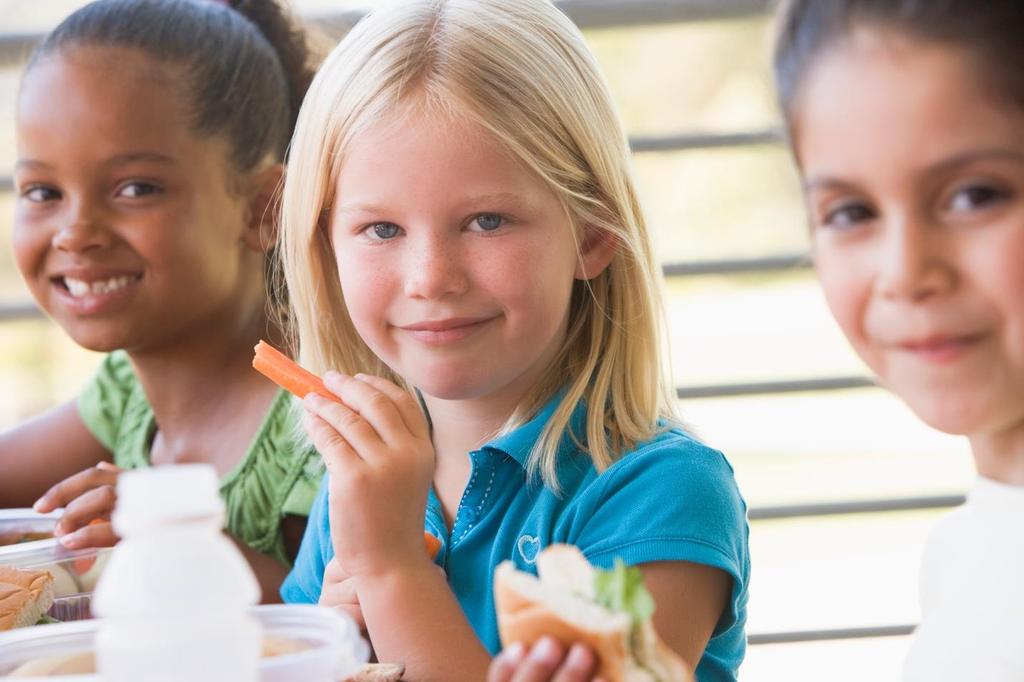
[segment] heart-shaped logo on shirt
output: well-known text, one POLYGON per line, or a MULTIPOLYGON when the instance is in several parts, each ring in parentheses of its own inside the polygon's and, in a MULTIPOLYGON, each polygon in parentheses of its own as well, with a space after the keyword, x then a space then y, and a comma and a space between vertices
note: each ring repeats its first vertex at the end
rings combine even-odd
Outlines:
POLYGON ((523 535, 518 539, 517 548, 524 561, 528 564, 534 564, 540 551, 540 542, 538 538, 530 535, 523 535))

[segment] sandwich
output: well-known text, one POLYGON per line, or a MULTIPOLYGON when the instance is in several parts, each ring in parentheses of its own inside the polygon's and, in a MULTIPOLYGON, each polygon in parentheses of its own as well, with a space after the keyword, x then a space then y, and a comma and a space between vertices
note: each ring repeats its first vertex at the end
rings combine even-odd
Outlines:
POLYGON ((674 682, 693 679, 684 661, 663 643, 653 627, 654 602, 644 585, 641 572, 636 567, 626 567, 619 559, 611 571, 595 569, 575 546, 555 544, 542 551, 536 561, 538 576, 517 570, 510 561, 503 562, 495 569, 494 586, 499 634, 504 645, 520 642, 528 646, 544 636, 551 636, 567 647, 577 642, 587 645, 597 657, 598 665, 595 674, 608 682, 674 682))
POLYGON ((399 682, 405 670, 404 664, 396 663, 367 663, 357 673, 345 679, 343 682, 399 682))
POLYGON ((37 624, 54 602, 54 580, 51 574, 45 571, 19 569, 0 565, 0 631, 37 624))

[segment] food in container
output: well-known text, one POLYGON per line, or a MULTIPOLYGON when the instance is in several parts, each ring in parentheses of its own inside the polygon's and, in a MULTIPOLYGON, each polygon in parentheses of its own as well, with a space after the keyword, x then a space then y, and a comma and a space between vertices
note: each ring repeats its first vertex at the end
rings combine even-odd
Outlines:
POLYGON ((54 581, 52 575, 45 571, 26 570, 0 566, 0 631, 35 625, 50 607, 53 601, 54 581))
POLYGON ((12 543, 0 544, 0 565, 23 569, 45 570, 53 576, 53 591, 55 599, 49 613, 51 617, 61 621, 76 620, 90 617, 90 596, 109 557, 110 548, 66 549, 53 535, 53 530, 62 513, 62 509, 48 514, 40 514, 30 509, 0 510, 0 538, 14 539, 12 543))
MULTIPOLYGON (((352 619, 332 609, 311 605, 267 605, 254 607, 251 612, 260 621, 264 634, 264 658, 260 665, 260 682, 335 682, 355 673, 368 660, 369 649, 352 619)), ((66 682, 99 682, 99 676, 94 672, 93 643, 99 621, 90 620, 26 629, 0 634, 0 681, 23 679, 27 677, 59 677, 66 682)))

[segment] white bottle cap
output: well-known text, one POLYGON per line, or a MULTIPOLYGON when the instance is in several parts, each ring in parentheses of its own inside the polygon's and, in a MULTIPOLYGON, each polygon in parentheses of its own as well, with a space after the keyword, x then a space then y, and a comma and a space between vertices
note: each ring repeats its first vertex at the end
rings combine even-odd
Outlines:
POLYGON ((211 464, 185 464, 155 467, 124 472, 118 477, 116 506, 112 518, 114 529, 120 536, 127 537, 135 532, 183 519, 216 518, 221 524, 224 513, 224 505, 219 494, 219 484, 216 471, 211 464))

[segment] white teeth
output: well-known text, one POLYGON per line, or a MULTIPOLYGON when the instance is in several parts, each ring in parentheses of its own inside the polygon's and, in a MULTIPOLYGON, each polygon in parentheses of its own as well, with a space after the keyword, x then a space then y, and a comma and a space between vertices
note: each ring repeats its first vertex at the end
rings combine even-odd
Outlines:
POLYGON ((136 279, 130 276, 122 276, 108 279, 95 281, 91 283, 69 277, 64 278, 65 284, 73 297, 81 297, 90 294, 104 294, 114 292, 123 288, 136 279))

